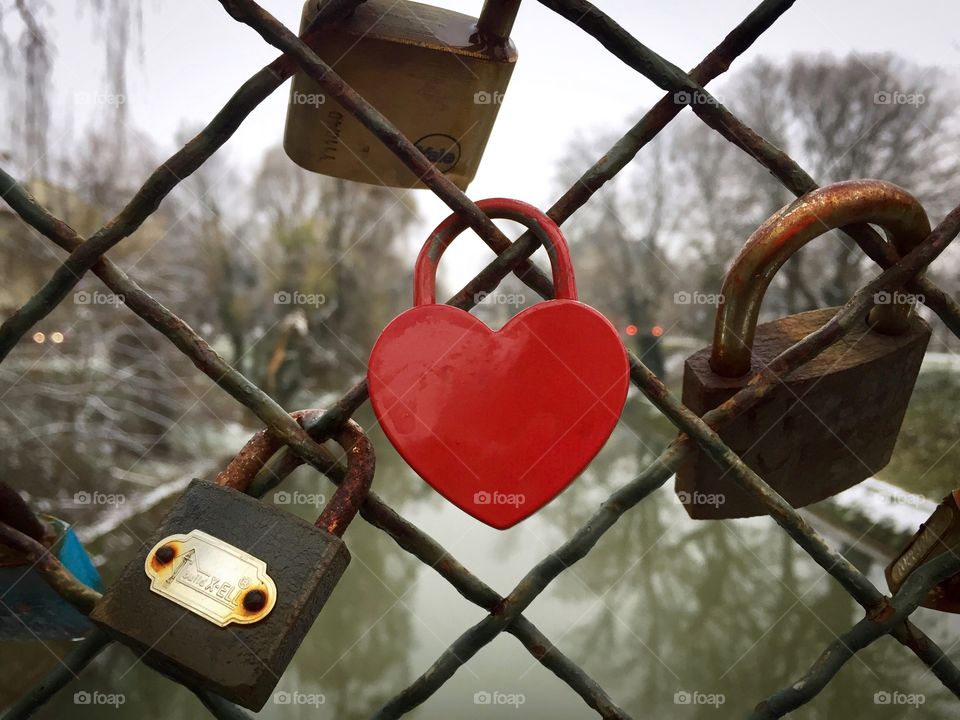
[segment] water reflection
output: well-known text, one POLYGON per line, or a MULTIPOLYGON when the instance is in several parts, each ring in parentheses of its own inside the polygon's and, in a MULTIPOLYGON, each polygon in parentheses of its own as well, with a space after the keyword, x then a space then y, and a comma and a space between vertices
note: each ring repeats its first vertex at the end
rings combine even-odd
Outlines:
MULTIPOLYGON (((740 717, 757 702, 797 679, 836 635, 846 630, 863 614, 849 596, 768 519, 721 522, 690 522, 668 484, 622 518, 586 558, 561 576, 530 608, 527 616, 635 717, 705 718, 740 717)), ((358 520, 345 536, 354 560, 278 687, 279 696, 260 713, 265 718, 365 718, 419 674, 483 612, 463 599, 437 574, 397 547, 389 537, 358 520)), ((504 533, 486 528, 443 501, 405 467, 377 429, 370 431, 378 452, 377 492, 439 541, 501 594, 508 592, 526 571, 583 523, 607 495, 642 470, 674 435, 671 426, 642 400, 631 397, 622 424, 584 476, 539 515, 504 533)), ((584 718, 591 714, 582 701, 537 662, 510 636, 501 636, 470 661, 429 702, 409 715, 414 718, 584 718)), ((855 657, 815 701, 790 716, 806 720, 848 717, 940 719, 956 717, 955 701, 908 651, 885 638, 855 657), (926 702, 912 715, 901 705, 875 704, 875 693, 923 693, 926 702)), ((114 646, 36 716, 42 718, 201 718, 206 713, 193 695, 144 667, 129 650, 114 646), (126 702, 116 710, 74 703, 75 692, 123 693, 126 702)), ((0 691, 5 704, 52 665, 68 645, 7 644, 0 662, 0 691)), ((93 542, 92 551, 107 562, 102 569, 108 583, 172 502, 172 497, 93 542)), ((923 611, 917 622, 948 649, 960 628, 954 618, 923 611)), ((309 495, 330 490, 310 470, 300 469, 283 488, 309 495)), ((883 588, 881 558, 857 546, 847 556, 883 588)), ((286 506, 301 517, 315 519, 319 507, 286 506)), ((366 412, 358 419, 370 428, 373 420, 366 412)))

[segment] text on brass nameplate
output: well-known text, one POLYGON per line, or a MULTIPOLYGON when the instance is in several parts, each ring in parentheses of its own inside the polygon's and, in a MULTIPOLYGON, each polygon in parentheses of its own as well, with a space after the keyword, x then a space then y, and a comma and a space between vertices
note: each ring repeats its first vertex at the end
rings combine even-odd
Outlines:
POLYGON ((233 623, 247 624, 259 621, 272 611, 277 595, 275 583, 267 573, 266 563, 252 555, 209 534, 196 529, 188 533, 171 535, 158 542, 148 553, 144 568, 151 581, 150 589, 220 627, 233 623))

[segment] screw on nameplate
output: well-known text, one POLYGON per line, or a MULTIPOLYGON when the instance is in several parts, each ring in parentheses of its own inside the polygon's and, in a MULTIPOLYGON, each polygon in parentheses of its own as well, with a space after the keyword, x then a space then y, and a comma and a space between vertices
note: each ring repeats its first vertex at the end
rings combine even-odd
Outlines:
POLYGON ((231 623, 246 624, 257 622, 269 614, 275 604, 277 595, 276 585, 267 573, 266 563, 254 556, 200 530, 194 530, 186 534, 169 535, 158 542, 148 554, 143 568, 151 581, 150 590, 221 627, 231 623))

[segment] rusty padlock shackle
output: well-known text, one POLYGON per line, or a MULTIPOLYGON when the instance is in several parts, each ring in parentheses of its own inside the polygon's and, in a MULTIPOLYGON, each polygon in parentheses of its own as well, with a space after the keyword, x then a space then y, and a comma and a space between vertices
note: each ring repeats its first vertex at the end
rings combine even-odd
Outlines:
MULTIPOLYGON (((525 202, 504 198, 490 198, 475 202, 477 207, 492 219, 508 219, 522 224, 536 235, 550 256, 556 299, 578 300, 573 268, 566 241, 558 225, 539 209, 525 202)), ((414 305, 436 304, 435 275, 442 255, 453 240, 469 227, 467 220, 455 212, 447 217, 431 234, 416 260, 414 272, 414 305)))
MULTIPOLYGON (((373 479, 375 464, 375 454, 371 443, 361 427, 355 422, 349 419, 331 438, 347 452, 347 468, 346 475, 316 521, 315 526, 340 537, 358 512, 368 493, 373 479)), ((261 430, 254 435, 216 478, 215 483, 245 492, 257 474, 284 444, 267 430, 261 430)), ((290 413, 302 427, 325 411, 318 409, 309 409, 290 413)), ((284 466, 285 472, 289 472, 304 462, 298 459, 284 466)))
MULTIPOLYGON (((927 237, 932 229, 923 207, 909 192, 891 183, 879 180, 851 180, 832 184, 809 192, 783 208, 759 227, 750 237, 734 261, 724 281, 716 320, 710 365, 714 372, 725 377, 739 377, 751 371, 751 354, 761 301, 767 288, 777 271, 789 257, 811 240, 833 229, 853 224, 870 223, 883 227, 901 258, 927 237)), ((874 306, 868 320, 876 330, 889 334, 899 334, 905 330, 912 310, 911 305, 892 305, 874 306)))

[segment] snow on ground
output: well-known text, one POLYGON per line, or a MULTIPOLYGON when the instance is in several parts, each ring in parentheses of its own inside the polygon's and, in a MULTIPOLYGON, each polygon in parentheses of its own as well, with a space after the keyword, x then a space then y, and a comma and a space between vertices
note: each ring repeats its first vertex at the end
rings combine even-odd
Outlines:
POLYGON ((834 497, 832 501, 844 508, 852 509, 878 523, 882 523, 896 530, 912 535, 922 523, 926 522, 938 504, 923 496, 910 493, 892 484, 874 478, 870 478, 834 497))

